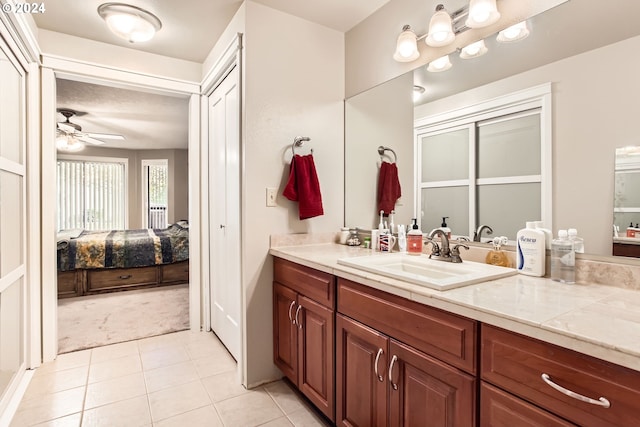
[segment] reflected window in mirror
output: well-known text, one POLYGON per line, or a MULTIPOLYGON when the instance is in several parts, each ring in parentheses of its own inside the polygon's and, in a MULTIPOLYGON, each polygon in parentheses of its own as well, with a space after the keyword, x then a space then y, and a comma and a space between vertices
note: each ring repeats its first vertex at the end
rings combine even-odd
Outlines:
POLYGON ((640 147, 624 147, 616 149, 615 164, 615 182, 614 205, 614 225, 620 237, 636 237, 635 229, 640 222, 640 147), (627 228, 631 228, 631 232, 627 233, 627 228))
POLYGON ((455 117, 456 111, 442 121, 434 120, 426 125, 416 127, 417 181, 417 196, 422 230, 426 232, 441 226, 443 217, 448 217, 447 224, 454 236, 472 236, 477 227, 483 224, 491 226, 495 235, 503 235, 514 241, 518 230, 524 227, 526 221, 543 220, 550 229, 550 192, 546 189, 550 181, 550 141, 549 135, 550 123, 545 123, 545 109, 549 107, 542 97, 501 104, 493 102, 489 109, 478 106, 477 110, 455 117))

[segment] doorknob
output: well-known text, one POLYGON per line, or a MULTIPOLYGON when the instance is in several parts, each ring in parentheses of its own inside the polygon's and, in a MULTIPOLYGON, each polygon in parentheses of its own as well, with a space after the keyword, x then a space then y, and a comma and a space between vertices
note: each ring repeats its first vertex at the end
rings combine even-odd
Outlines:
POLYGON ((219 227, 220 229, 224 229, 226 226, 222 224, 220 224, 219 227))

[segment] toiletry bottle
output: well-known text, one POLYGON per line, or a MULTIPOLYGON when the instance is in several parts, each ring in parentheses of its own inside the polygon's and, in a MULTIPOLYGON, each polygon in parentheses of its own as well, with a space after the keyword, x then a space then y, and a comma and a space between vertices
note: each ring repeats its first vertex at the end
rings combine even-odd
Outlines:
POLYGON ((493 245, 493 250, 489 251, 486 257, 485 262, 488 264, 506 267, 511 267, 509 259, 506 253, 501 250, 501 245, 507 244, 508 238, 504 236, 496 237, 492 240, 493 245))
POLYGON ((448 239, 451 239, 451 230, 448 226, 446 222, 446 219, 450 218, 448 217, 442 217, 441 229, 446 235, 448 239))
POLYGON ((378 229, 375 229, 371 230, 371 245, 370 249, 373 251, 378 251, 379 249, 379 240, 380 232, 378 229))
POLYGON ((535 228, 535 222, 528 221, 525 228, 517 232, 517 249, 516 253, 517 259, 516 267, 519 273, 534 276, 541 277, 545 275, 545 259, 546 255, 545 248, 545 232, 535 228))
POLYGON ((574 248, 574 252, 577 253, 584 253, 584 239, 578 236, 577 234, 577 230, 575 228, 571 228, 569 229, 568 230, 568 238, 572 241, 574 248))
POLYGON ((545 248, 550 250, 551 246, 551 242, 553 238, 552 232, 551 230, 544 227, 544 225, 543 221, 534 221, 535 227, 536 228, 544 232, 545 236, 545 248))
POLYGON ((398 242, 398 246, 399 252, 403 252, 402 253, 406 252, 407 248, 407 243, 405 227, 405 226, 401 224, 397 226, 398 232, 398 236, 397 238, 398 242))
POLYGON ((422 253, 423 239, 422 231, 419 228, 417 224, 417 218, 412 218, 413 223, 412 228, 407 234, 407 253, 411 255, 419 255, 422 253))
POLYGON ((341 230, 339 238, 339 243, 344 245, 347 244, 347 239, 349 238, 350 232, 348 227, 342 227, 341 230))
POLYGON ((568 238, 567 230, 558 230, 558 239, 553 239, 551 247, 551 280, 558 281, 564 283, 575 283, 575 256, 573 244, 568 238))

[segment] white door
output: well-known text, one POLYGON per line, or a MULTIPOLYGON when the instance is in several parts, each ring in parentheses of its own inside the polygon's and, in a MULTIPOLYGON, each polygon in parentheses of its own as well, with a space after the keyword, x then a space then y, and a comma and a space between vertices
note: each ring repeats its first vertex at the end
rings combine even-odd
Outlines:
POLYGON ((210 255, 209 266, 211 313, 211 327, 236 360, 239 360, 241 344, 241 287, 240 212, 240 188, 239 75, 237 65, 224 79, 209 97, 209 241, 210 255))

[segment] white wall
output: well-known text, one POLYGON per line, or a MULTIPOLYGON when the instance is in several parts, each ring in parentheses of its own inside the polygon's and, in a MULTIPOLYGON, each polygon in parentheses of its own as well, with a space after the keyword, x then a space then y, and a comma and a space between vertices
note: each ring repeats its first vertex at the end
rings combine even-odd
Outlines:
POLYGON ((640 37, 636 37, 566 59, 490 84, 421 106, 416 109, 416 117, 444 112, 547 82, 552 82, 553 100, 553 221, 554 233, 563 228, 575 227, 585 240, 585 252, 597 254, 611 254, 613 214, 614 162, 615 148, 630 145, 640 145, 637 127, 640 95, 640 61, 631 53, 640 50, 640 37))
POLYGON ((341 33, 248 0, 246 4, 245 98, 244 168, 245 190, 243 197, 244 288, 246 295, 246 379, 249 386, 280 375, 272 363, 272 258, 268 255, 270 234, 338 231, 344 219, 343 187, 343 159, 344 37, 341 33), (306 154, 309 147, 314 147, 314 157, 323 197, 324 215, 303 221, 298 220, 298 206, 281 195, 287 179, 293 139, 299 135, 312 138, 299 153, 306 154), (277 207, 265 207, 265 187, 278 188, 277 207))

